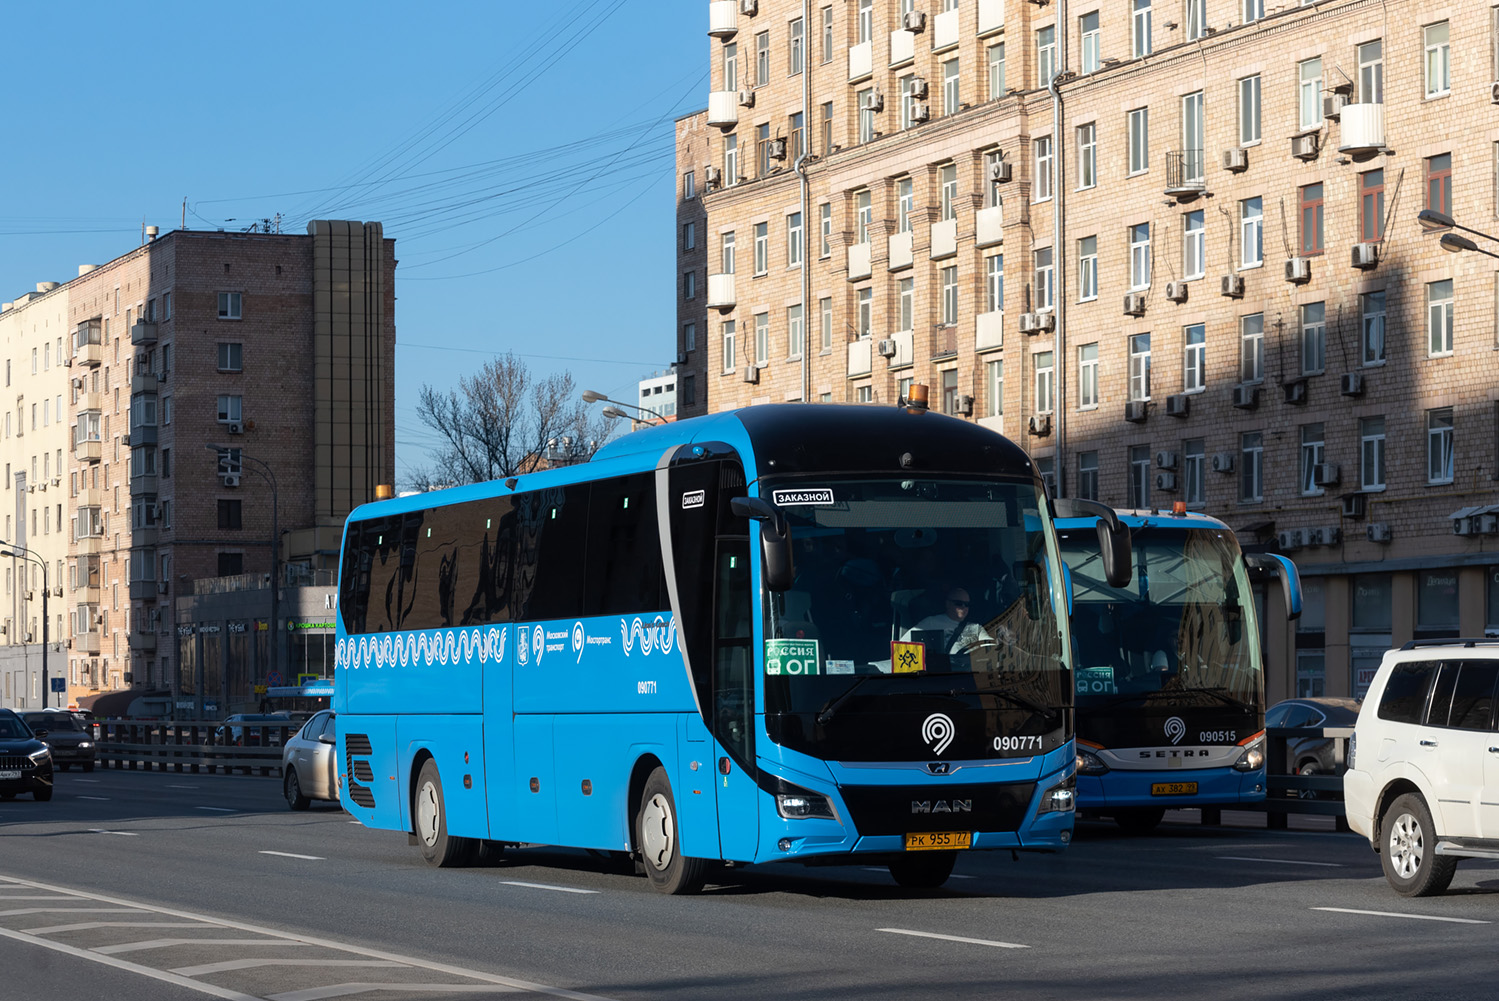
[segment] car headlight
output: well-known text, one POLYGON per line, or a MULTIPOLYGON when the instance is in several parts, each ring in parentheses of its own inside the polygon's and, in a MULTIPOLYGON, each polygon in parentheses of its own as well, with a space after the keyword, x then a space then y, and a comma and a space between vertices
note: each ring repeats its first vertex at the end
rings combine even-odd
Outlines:
POLYGON ((1246 742, 1243 750, 1233 765, 1234 769, 1243 772, 1257 771, 1264 768, 1265 760, 1264 750, 1265 740, 1264 733, 1260 732, 1246 742))
POLYGON ((80 749, 88 749, 93 746, 92 742, 87 740, 83 740, 78 743, 77 746, 80 749))
POLYGON ((42 749, 30 753, 29 757, 33 762, 40 763, 50 760, 51 756, 50 748, 44 746, 42 749))
POLYGON ((1065 813, 1075 812, 1076 806, 1076 778, 1074 774, 1069 774, 1060 782, 1051 787, 1043 793, 1037 812, 1038 815, 1054 812, 1065 813))
POLYGON ((1078 774, 1087 775, 1101 775, 1107 773, 1110 769, 1095 752, 1079 746, 1076 755, 1076 770, 1078 774))

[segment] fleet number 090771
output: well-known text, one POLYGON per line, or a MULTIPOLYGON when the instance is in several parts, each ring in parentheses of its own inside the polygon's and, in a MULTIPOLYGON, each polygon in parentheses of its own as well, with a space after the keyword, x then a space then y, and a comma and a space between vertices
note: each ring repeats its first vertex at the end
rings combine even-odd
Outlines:
POLYGON ((998 751, 1011 751, 1040 750, 1042 746, 1042 737, 1038 735, 1023 735, 1019 736, 1002 736, 993 738, 993 750, 998 751))

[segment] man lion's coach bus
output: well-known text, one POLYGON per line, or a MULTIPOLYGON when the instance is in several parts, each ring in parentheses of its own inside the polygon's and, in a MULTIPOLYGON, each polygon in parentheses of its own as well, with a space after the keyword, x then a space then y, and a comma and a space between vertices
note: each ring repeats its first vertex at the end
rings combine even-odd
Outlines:
POLYGON ((344 807, 367 827, 410 832, 429 862, 461 866, 480 852, 533 843, 631 854, 659 890, 694 892, 715 863, 881 863, 904 885, 940 886, 961 849, 1057 851, 1070 842, 1074 813, 1073 691, 1065 577, 1042 486, 1026 454, 996 433, 916 407, 768 405, 643 429, 606 445, 587 463, 366 505, 350 514, 342 551, 335 695, 344 807), (945 631, 943 611, 961 590, 969 614, 945 631))
MULTIPOLYGON (((1166 808, 1230 806, 1265 800, 1264 703, 1263 659, 1250 574, 1278 575, 1289 619, 1300 615, 1300 585, 1295 565, 1280 555, 1243 555, 1232 530, 1218 519, 1188 513, 1180 502, 1171 512, 1121 511, 1117 515, 1131 536, 1131 573, 1125 586, 1111 586, 1103 577, 1099 540, 1091 519, 1058 518, 1056 526, 1073 587, 1072 636, 1075 659, 1079 810, 1112 816, 1125 831, 1146 832, 1161 822, 1166 808)), ((1068 515, 1068 501, 1057 501, 1058 513, 1068 515)))

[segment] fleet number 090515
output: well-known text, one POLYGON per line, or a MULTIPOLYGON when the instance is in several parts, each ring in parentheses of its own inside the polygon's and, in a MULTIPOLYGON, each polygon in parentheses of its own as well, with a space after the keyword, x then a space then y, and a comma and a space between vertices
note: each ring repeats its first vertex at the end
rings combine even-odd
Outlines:
POLYGON ((1028 735, 1024 736, 1002 736, 993 738, 993 750, 998 751, 1040 750, 1042 746, 1042 739, 1040 735, 1028 735))
POLYGON ((1220 743, 1234 743, 1237 739, 1237 732, 1234 730, 1219 730, 1215 731, 1203 731, 1199 733, 1199 743, 1203 744, 1220 743))

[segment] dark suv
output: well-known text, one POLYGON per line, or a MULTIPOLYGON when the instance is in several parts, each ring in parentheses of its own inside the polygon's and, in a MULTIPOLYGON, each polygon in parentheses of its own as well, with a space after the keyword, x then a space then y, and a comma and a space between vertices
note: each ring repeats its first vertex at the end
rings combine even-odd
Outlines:
POLYGON ((54 763, 58 770, 66 771, 74 764, 80 765, 85 772, 94 771, 96 752, 95 739, 92 725, 84 722, 70 712, 57 710, 23 713, 22 717, 35 733, 39 735, 51 750, 54 763))
POLYGON ((0 709, 0 800, 11 800, 19 793, 31 792, 37 801, 51 800, 53 792, 53 763, 52 754, 48 746, 38 739, 23 719, 10 709, 0 709))

